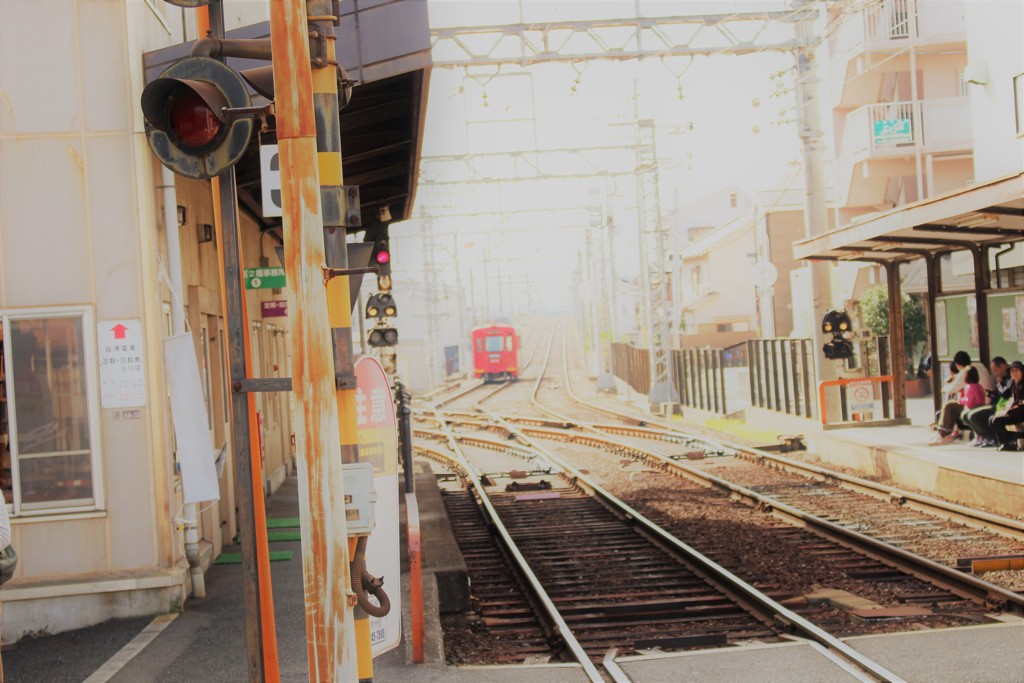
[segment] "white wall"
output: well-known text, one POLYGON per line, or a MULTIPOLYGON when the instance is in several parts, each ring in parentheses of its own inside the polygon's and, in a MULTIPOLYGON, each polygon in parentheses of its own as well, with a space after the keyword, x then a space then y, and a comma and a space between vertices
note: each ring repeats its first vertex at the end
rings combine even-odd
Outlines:
POLYGON ((1016 133, 1013 85, 1013 77, 1024 72, 1024 42, 1021 38, 1024 21, 1024 4, 1017 0, 979 0, 966 3, 969 67, 988 70, 987 84, 969 86, 971 100, 975 150, 974 163, 976 183, 1024 170, 1024 137, 1016 133))

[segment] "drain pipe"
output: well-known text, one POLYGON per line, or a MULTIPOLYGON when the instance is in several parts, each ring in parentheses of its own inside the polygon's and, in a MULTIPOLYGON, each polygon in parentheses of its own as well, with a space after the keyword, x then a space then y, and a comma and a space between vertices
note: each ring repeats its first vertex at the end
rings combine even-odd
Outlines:
MULTIPOLYGON (((179 231, 182 226, 178 216, 174 173, 161 165, 161 185, 164 207, 164 219, 167 236, 168 270, 172 292, 171 311, 172 335, 185 334, 185 328, 180 243, 179 231)), ((193 598, 206 598, 205 579, 201 566, 197 522, 197 511, 195 503, 186 503, 183 508, 182 517, 175 520, 184 531, 185 543, 185 555, 189 565, 193 598)))

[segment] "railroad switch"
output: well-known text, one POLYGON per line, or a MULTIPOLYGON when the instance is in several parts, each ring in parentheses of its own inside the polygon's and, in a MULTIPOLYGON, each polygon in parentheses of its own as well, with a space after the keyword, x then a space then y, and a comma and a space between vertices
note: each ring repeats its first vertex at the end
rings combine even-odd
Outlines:
POLYGON ((505 490, 507 492, 538 490, 547 490, 551 489, 551 483, 546 480, 541 480, 537 482, 513 482, 507 485, 505 490))

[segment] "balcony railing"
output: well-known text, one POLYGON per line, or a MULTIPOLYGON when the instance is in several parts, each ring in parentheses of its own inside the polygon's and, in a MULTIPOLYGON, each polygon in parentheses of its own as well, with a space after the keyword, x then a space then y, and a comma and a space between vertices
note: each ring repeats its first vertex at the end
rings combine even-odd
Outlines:
POLYGON ((892 152, 916 151, 931 152, 969 150, 971 146, 969 97, 953 97, 926 100, 879 103, 864 106, 852 111, 846 118, 840 156, 845 159, 856 160, 892 152))
POLYGON ((915 0, 884 0, 867 6, 863 12, 864 28, 864 34, 867 42, 885 41, 917 37, 917 9, 915 0))

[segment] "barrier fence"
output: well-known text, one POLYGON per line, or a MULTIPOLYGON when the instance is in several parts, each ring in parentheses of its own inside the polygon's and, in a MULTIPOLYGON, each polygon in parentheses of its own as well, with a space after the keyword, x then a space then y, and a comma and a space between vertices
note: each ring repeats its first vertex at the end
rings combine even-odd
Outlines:
MULTIPOLYGON (((673 378, 680 405, 722 415, 749 406, 811 419, 821 416, 820 404, 826 387, 838 392, 838 405, 829 418, 843 422, 888 420, 892 413, 892 379, 887 336, 854 340, 855 357, 849 361, 848 370, 857 370, 865 376, 841 381, 830 381, 820 388, 815 373, 813 340, 805 338, 755 339, 723 349, 708 348, 672 350, 673 378), (857 408, 868 403, 864 400, 852 400, 848 393, 851 388, 866 384, 872 387, 871 409, 857 408)), ((638 393, 649 395, 650 383, 649 350, 624 343, 613 343, 612 348, 612 372, 638 393)))
POLYGON ((813 339, 801 339, 777 338, 748 340, 747 345, 751 405, 761 408, 809 418, 817 413, 814 389, 813 339))
POLYGON ((629 344, 621 343, 612 343, 611 348, 612 373, 624 381, 635 391, 645 395, 649 394, 650 386, 650 363, 648 350, 635 347, 629 344))
POLYGON ((676 371, 675 375, 680 386, 680 402, 685 406, 707 411, 723 414, 727 413, 724 351, 721 349, 704 348, 672 351, 676 371))
MULTIPOLYGON (((725 354, 723 349, 697 349, 673 350, 671 356, 675 386, 682 406, 723 414, 727 412, 725 367, 725 354)), ((650 386, 650 363, 648 350, 623 343, 612 343, 612 374, 625 381, 635 392, 648 395, 650 386)))

